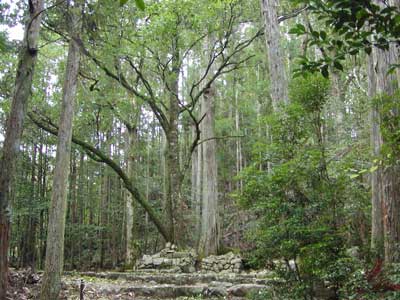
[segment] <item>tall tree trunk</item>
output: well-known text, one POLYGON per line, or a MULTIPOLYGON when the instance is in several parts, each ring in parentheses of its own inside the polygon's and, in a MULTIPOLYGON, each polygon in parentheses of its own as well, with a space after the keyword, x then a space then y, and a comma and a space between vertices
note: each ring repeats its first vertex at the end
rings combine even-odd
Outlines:
MULTIPOLYGON (((177 118, 173 117, 174 113, 172 111, 170 114, 170 120, 172 122, 167 133, 166 140, 166 151, 165 155, 166 157, 165 161, 166 177, 166 225, 169 235, 171 241, 176 243, 175 234, 175 211, 176 205, 179 199, 179 181, 180 175, 179 156, 178 133, 178 122, 177 118)), ((176 112, 175 108, 169 108, 172 109, 176 112)), ((174 106, 176 104, 171 104, 174 106)))
MULTIPOLYGON (((235 110, 235 126, 236 134, 240 134, 240 119, 239 102, 239 98, 238 83, 236 77, 234 79, 234 85, 233 83, 234 88, 235 110)), ((242 148, 241 139, 237 139, 236 142, 236 176, 238 176, 242 170, 243 168, 243 161, 242 148)), ((243 187, 243 183, 242 179, 241 179, 237 181, 237 190, 241 192, 242 192, 243 187)))
MULTIPOLYGON (((85 175, 85 155, 82 151, 80 154, 78 177, 78 191, 81 191, 77 195, 78 207, 79 215, 77 223, 85 226, 85 211, 86 197, 84 196, 85 192, 85 181, 87 181, 87 177, 85 175)), ((81 265, 82 265, 81 256, 83 249, 83 243, 81 239, 83 235, 81 231, 82 226, 79 226, 78 233, 78 237, 79 239, 77 249, 78 247, 77 253, 78 251, 78 258, 76 263, 79 270, 81 265)))
MULTIPOLYGON (((132 119, 132 123, 130 124, 125 123, 126 127, 125 159, 127 167, 127 175, 132 180, 136 180, 137 169, 138 165, 136 164, 139 159, 138 153, 138 133, 140 122, 140 118, 141 108, 132 106, 132 110, 139 110, 132 119)), ((138 228, 134 226, 137 216, 138 204, 134 201, 132 194, 127 193, 125 202, 126 208, 126 247, 125 252, 126 258, 126 262, 128 265, 132 264, 137 257, 137 248, 135 245, 135 241, 138 237, 138 228)))
POLYGON ((71 164, 70 169, 71 167, 70 185, 69 192, 70 198, 69 205, 70 203, 69 212, 70 216, 69 217, 69 221, 72 228, 69 235, 69 243, 70 247, 69 251, 70 259, 70 268, 75 269, 76 264, 75 259, 77 239, 76 229, 78 225, 77 216, 77 212, 78 202, 77 198, 78 192, 77 194, 78 189, 77 184, 77 156, 75 151, 72 151, 71 156, 72 154, 71 164))
MULTIPOLYGON (((194 241, 196 242, 196 247, 198 247, 198 243, 200 238, 201 226, 201 175, 202 165, 201 161, 202 155, 202 146, 200 143, 195 149, 192 154, 191 163, 192 163, 191 176, 191 187, 192 207, 194 207, 195 225, 194 241)), ((195 129, 193 129, 193 139, 195 135, 195 129)))
POLYGON ((71 148, 72 126, 74 111, 74 105, 77 86, 77 80, 80 58, 79 47, 75 39, 79 34, 80 26, 79 5, 75 2, 76 7, 71 7, 69 24, 71 29, 66 71, 64 81, 60 122, 58 134, 58 138, 56 159, 49 216, 46 255, 45 268, 40 297, 41 300, 54 300, 58 298, 61 286, 61 276, 63 268, 65 222, 66 214, 66 201, 70 154, 71 148))
MULTIPOLYGON (((384 239, 383 224, 382 203, 381 176, 381 167, 371 174, 371 202, 372 206, 371 221, 372 225, 371 232, 371 252, 378 257, 383 256, 384 250, 384 239)), ((378 106, 373 104, 370 112, 371 128, 371 146, 373 157, 379 157, 382 143, 382 139, 380 131, 380 120, 378 106)), ((372 101, 376 94, 376 77, 374 67, 374 60, 372 54, 368 58, 368 95, 372 101)))
POLYGON ((3 148, 3 152, 0 161, 0 300, 5 299, 8 285, 8 260, 9 232, 10 224, 9 195, 10 185, 15 171, 14 167, 22 133, 27 104, 30 95, 35 64, 37 59, 38 43, 41 19, 41 12, 44 6, 44 0, 31 0, 29 3, 29 18, 26 25, 23 47, 19 55, 19 59, 11 108, 6 127, 6 133, 3 148))
POLYGON ((37 220, 36 213, 34 209, 35 204, 37 199, 36 187, 36 165, 37 147, 34 143, 33 148, 31 167, 31 200, 29 204, 29 209, 30 213, 27 215, 25 232, 22 238, 23 242, 22 241, 23 246, 21 250, 21 258, 22 260, 21 267, 28 267, 35 268, 35 263, 36 253, 35 249, 36 237, 36 230, 37 220))
MULTIPOLYGON (((400 236, 400 167, 394 159, 390 166, 385 167, 382 172, 381 179, 382 196, 383 202, 382 208, 383 218, 384 238, 385 258, 385 262, 388 263, 400 262, 400 248, 399 250, 400 236)), ((394 75, 389 75, 387 74, 390 64, 397 63, 398 57, 396 51, 391 46, 389 51, 377 50, 377 93, 393 96, 395 88, 394 83, 396 79, 394 75)), ((396 116, 399 112, 394 109, 390 112, 396 116)), ((386 142, 383 136, 383 145, 386 142)), ((391 101, 399 101, 394 99, 391 101)), ((394 130, 399 130, 398 128, 394 130)))
MULTIPOLYGON (((110 176, 109 170, 105 165, 102 169, 102 174, 100 192, 99 199, 100 197, 100 204, 99 221, 98 225, 100 229, 99 233, 100 255, 100 268, 106 267, 110 261, 110 227, 109 216, 111 208, 109 188, 110 188, 111 177, 110 176), (107 263, 105 263, 105 259, 107 256, 107 263)), ((111 138, 112 134, 109 130, 104 134, 100 134, 100 143, 105 153, 111 158, 111 138)))
POLYGON ((261 0, 261 9, 263 17, 264 29, 268 57, 268 61, 270 82, 270 92, 272 101, 272 105, 275 111, 278 107, 279 103, 288 103, 288 87, 287 78, 285 70, 284 55, 280 45, 281 39, 277 14, 277 8, 279 4, 279 0, 261 0))
MULTIPOLYGON (((398 162, 399 157, 395 157, 382 171, 378 179, 380 179, 380 187, 382 202, 382 209, 384 240, 384 249, 385 261, 387 264, 400 262, 400 250, 399 246, 400 242, 400 169, 398 162)), ((395 91, 398 87, 398 82, 396 83, 396 76, 388 73, 390 65, 398 63, 399 57, 399 52, 395 45, 390 45, 389 50, 386 51, 378 49, 374 49, 373 54, 376 73, 376 93, 379 97, 383 95, 393 96, 395 91)), ((398 117, 399 112, 394 108, 390 110, 390 115, 398 117)), ((400 0, 391 0, 390 4, 400 7, 400 0)), ((386 144, 385 136, 382 135, 382 144, 386 144)), ((392 99, 393 104, 398 100, 392 99)), ((394 128, 393 130, 399 130, 399 128, 394 128)), ((380 126, 383 126, 382 121, 380 126)))
MULTIPOLYGON (((110 230, 110 225, 108 221, 108 215, 111 208, 109 201, 109 195, 110 177, 108 168, 104 165, 102 172, 102 178, 100 192, 101 192, 100 199, 101 197, 100 210, 99 220, 100 236, 99 235, 100 243, 100 267, 102 270, 105 266, 105 256, 110 257, 110 249, 107 245, 110 239, 109 228, 110 230)), ((111 154, 110 153, 109 145, 106 145, 107 150, 106 151, 107 154, 111 154)), ((109 140, 109 133, 107 133, 107 137, 105 143, 109 140)))
POLYGON ((170 241, 176 242, 175 229, 176 207, 180 200, 180 186, 181 176, 179 160, 179 134, 178 123, 179 111, 180 111, 178 99, 179 87, 178 83, 180 70, 179 65, 180 56, 178 46, 177 37, 172 43, 172 64, 168 82, 169 97, 168 118, 168 127, 166 133, 165 165, 166 177, 166 226, 170 237, 170 241))
POLYGON ((343 81, 340 76, 340 73, 332 68, 331 73, 331 94, 333 102, 334 108, 332 115, 333 120, 334 124, 332 130, 332 140, 335 144, 339 141, 344 132, 343 124, 344 118, 344 113, 341 107, 344 107, 345 95, 345 85, 343 81))
POLYGON ((220 246, 220 234, 219 221, 218 198, 217 171, 216 148, 216 144, 214 132, 214 126, 215 122, 214 113, 215 109, 214 104, 214 92, 213 88, 209 87, 203 96, 201 106, 201 116, 205 116, 201 125, 201 136, 203 141, 202 146, 202 160, 203 164, 202 177, 202 214, 201 231, 198 250, 199 254, 202 256, 214 255, 218 253, 220 246))
MULTIPOLYGON (((43 201, 44 188, 43 187, 43 178, 45 173, 44 168, 44 162, 43 155, 44 157, 43 148, 43 131, 39 129, 40 137, 40 142, 38 150, 39 155, 38 160, 38 175, 37 182, 38 186, 37 193, 37 197, 41 203, 42 200, 43 201)), ((42 242, 41 235, 41 230, 42 226, 41 221, 41 213, 40 211, 38 218, 38 230, 39 232, 37 240, 37 264, 38 268, 41 268, 41 246, 42 242)))
MULTIPOLYGON (((150 200, 150 183, 153 179, 153 175, 150 168, 150 164, 155 160, 151 159, 150 158, 150 150, 154 148, 154 143, 158 143, 156 142, 160 140, 156 137, 155 123, 152 120, 150 127, 151 125, 151 139, 150 143, 147 144, 146 159, 147 157, 146 178, 146 188, 145 197, 147 202, 151 201, 150 200)), ((147 212, 145 212, 144 225, 143 234, 144 240, 143 245, 144 243, 143 252, 147 251, 148 239, 149 216, 147 212)), ((163 155, 159 155, 160 159, 160 161, 162 161, 164 156, 163 155)), ((161 170, 163 167, 163 163, 160 164, 162 165, 161 170)), ((159 147, 157 148, 161 148, 163 147, 159 147)))
MULTIPOLYGON (((39 237, 40 241, 39 252, 39 269, 43 269, 44 265, 45 251, 46 245, 45 232, 46 214, 47 210, 41 208, 39 219, 39 237)), ((41 175, 41 188, 40 197, 43 202, 47 195, 47 172, 49 163, 48 156, 49 149, 47 143, 45 145, 43 154, 40 150, 41 156, 41 161, 40 163, 42 172, 41 175)), ((42 139, 44 133, 42 130, 42 139)))
MULTIPOLYGON (((399 247, 400 239, 400 168, 398 164, 397 159, 390 163, 391 165, 384 168, 381 178, 381 183, 383 204, 382 208, 383 212, 384 238, 385 260, 386 263, 396 263, 400 262, 400 251, 399 247)), ((395 51, 392 49, 384 53, 379 50, 380 54, 378 56, 377 92, 393 96, 394 90, 393 83, 395 79, 393 75, 387 75, 388 67, 391 64, 397 62, 397 56, 394 55, 395 51)), ((396 116, 399 112, 397 110, 393 109, 391 113, 396 116)), ((383 144, 386 142, 384 137, 383 139, 383 144)), ((392 101, 396 101, 394 98, 392 101)), ((395 130, 399 130, 397 127, 395 130)))
MULTIPOLYGON (((134 253, 133 240, 133 230, 134 214, 134 210, 133 206, 134 204, 132 195, 130 193, 126 193, 126 262, 129 266, 132 262, 134 253)), ((132 180, 134 177, 134 162, 135 162, 133 153, 135 145, 136 135, 136 129, 128 126, 126 134, 126 150, 125 148, 127 167, 127 174, 132 180)))

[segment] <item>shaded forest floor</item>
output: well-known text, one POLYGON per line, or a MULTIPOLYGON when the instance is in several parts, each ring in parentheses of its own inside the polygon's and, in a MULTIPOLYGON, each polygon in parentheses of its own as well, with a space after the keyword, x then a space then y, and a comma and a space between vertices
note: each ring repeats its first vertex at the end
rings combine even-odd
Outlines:
MULTIPOLYGON (((141 300, 160 299, 164 300, 177 299, 185 300, 198 299, 225 299, 238 300, 260 291, 267 287, 267 280, 262 278, 266 274, 227 274, 205 273, 180 274, 162 273, 139 273, 95 272, 73 273, 68 272, 63 276, 61 300, 79 300, 81 279, 84 283, 84 300, 117 300, 132 299, 141 300)), ((9 295, 9 299, 17 300, 37 299, 40 291, 41 275, 28 270, 11 270, 10 280, 12 284, 9 295)))

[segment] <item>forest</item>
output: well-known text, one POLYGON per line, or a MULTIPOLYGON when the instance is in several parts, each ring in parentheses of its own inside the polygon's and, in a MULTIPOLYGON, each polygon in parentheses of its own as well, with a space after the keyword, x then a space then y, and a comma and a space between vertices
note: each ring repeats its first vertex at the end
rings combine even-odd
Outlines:
POLYGON ((400 0, 0 0, 0 300, 118 299, 337 300, 400 300, 400 0))

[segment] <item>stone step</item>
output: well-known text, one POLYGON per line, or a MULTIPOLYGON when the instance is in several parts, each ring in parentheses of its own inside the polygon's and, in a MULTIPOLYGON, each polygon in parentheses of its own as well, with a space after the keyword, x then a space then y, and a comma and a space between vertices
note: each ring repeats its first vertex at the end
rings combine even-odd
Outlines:
MULTIPOLYGON (((99 294, 106 296, 111 295, 130 295, 136 297, 154 299, 175 299, 181 297, 195 297, 208 298, 237 297, 242 298, 266 288, 266 285, 252 284, 224 285, 223 283, 215 283, 215 285, 200 284, 192 285, 173 285, 169 284, 155 285, 137 285, 117 284, 119 285, 97 282, 88 282, 86 285, 85 291, 90 297, 90 291, 94 291, 99 294)), ((77 289, 77 285, 73 285, 71 288, 77 289)))
POLYGON ((123 272, 82 272, 78 273, 72 272, 65 272, 66 275, 97 278, 112 280, 120 280, 128 282, 142 283, 146 284, 150 283, 155 284, 185 285, 206 284, 213 282, 220 282, 232 284, 250 284, 267 285, 269 281, 262 276, 264 275, 251 274, 241 273, 243 274, 227 273, 228 274, 220 273, 174 273, 176 274, 158 272, 156 273, 141 273, 137 272, 133 273, 123 272))

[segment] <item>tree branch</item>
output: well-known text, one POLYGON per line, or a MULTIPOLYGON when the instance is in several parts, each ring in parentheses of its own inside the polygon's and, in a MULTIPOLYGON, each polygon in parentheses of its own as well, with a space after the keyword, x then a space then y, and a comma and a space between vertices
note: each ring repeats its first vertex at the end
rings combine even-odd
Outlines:
MULTIPOLYGON (((143 208, 148 214, 153 223, 156 227, 165 240, 169 241, 172 239, 166 229, 160 217, 156 212, 152 206, 142 197, 138 189, 133 185, 131 180, 119 165, 109 157, 102 152, 91 145, 79 139, 72 135, 72 142, 77 145, 81 146, 86 152, 91 152, 90 158, 96 157, 95 161, 103 163, 109 166, 119 177, 123 182, 125 186, 132 196, 143 208)), ((33 112, 28 112, 28 115, 32 122, 45 131, 54 135, 58 135, 58 129, 55 125, 48 122, 44 117, 35 115, 33 112)))
MULTIPOLYGON (((129 84, 125 77, 120 73, 116 74, 112 71, 103 63, 89 52, 85 47, 81 39, 77 39, 76 41, 80 47, 82 53, 93 61, 98 67, 104 71, 106 75, 117 81, 130 93, 148 103, 151 108, 159 121, 164 130, 166 130, 168 126, 168 120, 161 109, 157 106, 152 92, 149 97, 141 93, 135 88, 129 84)), ((147 86, 145 85, 146 89, 149 91, 147 86)), ((144 84, 143 80, 141 79, 144 84)))
POLYGON ((304 11, 308 9, 308 6, 304 6, 304 7, 297 9, 287 14, 280 16, 278 16, 277 21, 278 19, 278 23, 280 23, 286 20, 293 18, 297 16, 304 11))
MULTIPOLYGON (((67 0, 62 0, 56 3, 55 4, 43 9, 35 14, 31 19, 28 24, 27 29, 25 33, 26 34, 28 33, 32 25, 33 21, 39 17, 42 13, 46 11, 56 7, 61 4, 65 2, 67 0)), ((30 39, 26 39, 27 41, 27 48, 30 49, 29 40, 30 39)), ((30 1, 29 3, 31 3, 30 1)))

